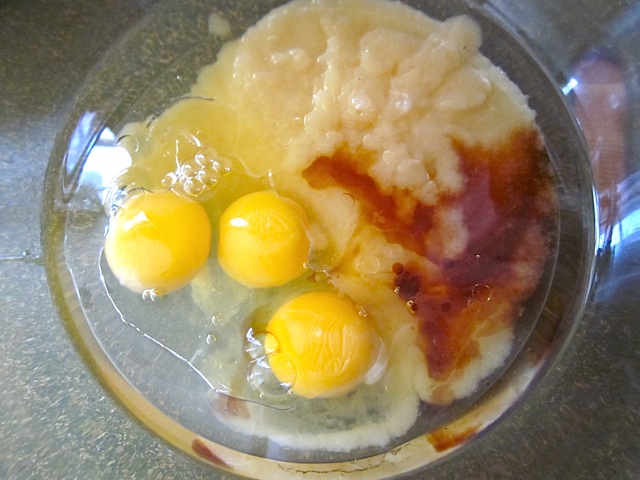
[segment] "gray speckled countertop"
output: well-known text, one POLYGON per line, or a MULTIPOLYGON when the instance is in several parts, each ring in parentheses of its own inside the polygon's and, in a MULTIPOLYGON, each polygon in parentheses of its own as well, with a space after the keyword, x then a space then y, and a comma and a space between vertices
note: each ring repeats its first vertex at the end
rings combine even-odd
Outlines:
MULTIPOLYGON (((0 327, 0 439, 0 479, 51 478, 228 478, 169 448, 133 420, 109 397, 83 364, 52 304, 43 265, 40 229, 42 186, 49 154, 56 135, 67 114, 75 92, 89 70, 114 39, 144 14, 148 0, 41 0, 21 1, 0 0, 0 327)), ((635 275, 640 263, 636 254, 614 268, 627 269, 633 281, 603 293, 614 306, 603 316, 591 311, 576 336, 575 344, 528 402, 492 433, 433 470, 430 478, 623 479, 640 478, 640 358, 638 306, 635 275)), ((602 15, 609 16, 634 2, 603 2, 602 15)), ((558 32, 538 33, 553 42, 558 32)), ((576 29, 570 36, 578 42, 583 29, 576 29)), ((513 9, 513 14, 531 18, 525 10, 513 9)))
POLYGON ((113 40, 144 13, 145 2, 120 0, 94 1, 35 0, 27 2, 0 1, 0 311, 1 338, 0 357, 0 430, 3 446, 0 450, 0 479, 44 478, 211 478, 210 470, 171 450, 151 436, 116 405, 94 379, 74 349, 50 299, 40 247, 40 223, 42 187, 49 154, 56 135, 68 113, 73 95, 91 67, 113 40))

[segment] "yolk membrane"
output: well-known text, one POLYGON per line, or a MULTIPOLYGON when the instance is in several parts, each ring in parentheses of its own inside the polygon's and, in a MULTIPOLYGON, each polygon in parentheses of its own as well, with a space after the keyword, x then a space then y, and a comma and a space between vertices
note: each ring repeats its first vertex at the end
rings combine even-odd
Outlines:
POLYGON ((265 349, 271 370, 281 383, 290 386, 291 392, 306 398, 325 397, 334 397, 348 393, 361 383, 376 361, 381 345, 380 339, 369 321, 361 315, 356 307, 349 299, 332 292, 312 292, 298 296, 281 307, 270 320, 266 329, 265 349))
POLYGON ((253 193, 243 196, 230 205, 221 216, 219 226, 218 260, 223 270, 233 279, 247 286, 257 288, 280 286, 300 276, 305 270, 309 253, 310 243, 305 230, 306 217, 300 206, 291 200, 279 195, 274 191, 268 190, 253 193))
POLYGON ((140 293, 149 290, 154 290, 156 294, 167 294, 182 288, 196 276, 208 258, 211 246, 211 223, 204 209, 199 203, 182 197, 172 191, 154 192, 146 192, 133 196, 125 202, 120 212, 111 220, 105 243, 105 255, 112 272, 121 283, 132 291, 140 293))

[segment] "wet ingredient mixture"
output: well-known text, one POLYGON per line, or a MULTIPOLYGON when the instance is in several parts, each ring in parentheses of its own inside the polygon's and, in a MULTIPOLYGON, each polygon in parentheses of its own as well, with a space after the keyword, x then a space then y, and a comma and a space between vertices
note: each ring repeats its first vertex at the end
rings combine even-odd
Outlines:
MULTIPOLYGON (((388 445, 412 428, 424 404, 447 405, 476 393, 480 384, 506 362, 514 345, 514 328, 552 259, 557 206, 551 166, 527 99, 501 70, 480 53, 481 33, 471 18, 455 17, 440 23, 400 3, 378 0, 297 0, 274 10, 237 40, 225 44, 215 63, 203 69, 189 95, 149 121, 127 125, 121 135, 133 143, 131 172, 118 178, 140 185, 135 171, 145 170, 144 205, 132 198, 112 220, 107 239, 107 260, 123 286, 164 295, 186 283, 212 330, 205 345, 191 353, 193 364, 213 386, 213 412, 220 421, 241 432, 266 437, 288 448, 342 451, 388 445), (119 233, 161 202, 146 197, 192 206, 193 201, 206 212, 202 230, 186 228, 195 212, 137 240, 119 233), (151 235, 163 239, 179 225, 193 246, 193 256, 168 269, 147 282, 138 281, 147 265, 168 257, 143 245, 151 235), (138 262, 129 245, 139 241, 146 261, 138 262)), ((184 248, 162 239, 171 251, 184 248)))

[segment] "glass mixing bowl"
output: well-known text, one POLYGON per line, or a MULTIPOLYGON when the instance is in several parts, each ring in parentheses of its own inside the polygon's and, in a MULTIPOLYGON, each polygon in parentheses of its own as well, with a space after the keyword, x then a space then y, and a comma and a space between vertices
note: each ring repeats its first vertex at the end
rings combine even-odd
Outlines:
MULTIPOLYGON (((603 209, 601 203, 612 198, 603 196, 618 179, 595 181, 588 151, 574 111, 580 77, 566 78, 540 50, 532 48, 532 36, 526 25, 514 25, 499 3, 467 0, 406 2, 438 20, 465 13, 477 21, 483 32, 482 53, 498 66, 523 90, 536 113, 556 176, 560 208, 557 253, 516 331, 516 347, 512 360, 473 395, 444 409, 425 409, 413 429, 384 449, 374 448, 348 452, 306 451, 282 448, 267 438, 241 434, 218 422, 211 411, 212 387, 189 360, 195 348, 193 338, 206 342, 207 329, 193 330, 191 339, 144 324, 144 317, 154 314, 150 305, 125 316, 113 303, 101 254, 108 220, 103 204, 113 178, 129 164, 118 133, 125 124, 155 115, 187 93, 201 67, 213 63, 224 40, 238 37, 281 1, 174 0, 155 4, 141 23, 126 34, 97 65, 76 97, 72 112, 53 149, 45 186, 44 242, 50 289, 74 341, 102 385, 150 430, 180 450, 216 467, 253 478, 314 477, 338 473, 359 478, 387 478, 424 468, 481 437, 522 402, 548 372, 567 347, 592 297, 595 283, 608 277, 610 245, 627 241, 637 230, 631 220, 637 195, 634 181, 621 191, 628 214, 618 233, 611 227, 619 209, 603 209), (220 32, 218 18, 226 19, 231 31, 220 32), (448 442, 435 444, 445 434, 448 442), (603 210, 614 216, 602 219, 603 210)), ((162 300, 163 314, 168 321, 188 314, 180 295, 162 300)), ((577 72, 588 76, 589 56, 577 72)))

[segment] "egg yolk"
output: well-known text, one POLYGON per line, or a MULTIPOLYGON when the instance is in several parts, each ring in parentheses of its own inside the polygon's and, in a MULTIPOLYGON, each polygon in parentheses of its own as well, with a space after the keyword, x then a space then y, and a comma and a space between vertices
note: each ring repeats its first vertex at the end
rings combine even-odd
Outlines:
POLYGON ((211 223, 202 205, 194 201, 182 197, 172 191, 164 191, 159 193, 146 192, 132 197, 124 203, 119 213, 111 220, 105 243, 105 256, 113 273, 121 283, 132 291, 140 293, 151 290, 158 294, 166 294, 178 290, 190 282, 200 270, 209 256, 211 245, 211 223))
POLYGON ((218 261, 225 272, 235 280, 253 288, 272 287, 282 285, 298 277, 304 272, 309 253, 310 243, 305 230, 306 217, 300 206, 291 200, 283 197, 273 191, 262 191, 249 194, 240 198, 230 205, 221 216, 219 227, 218 261))
POLYGON ((325 397, 335 397, 349 392, 361 383, 374 364, 380 348, 380 340, 370 322, 359 313, 355 305, 348 299, 331 292, 313 292, 299 296, 282 306, 269 321, 266 329, 265 348, 271 370, 281 383, 290 386, 291 392, 306 398, 325 397))

